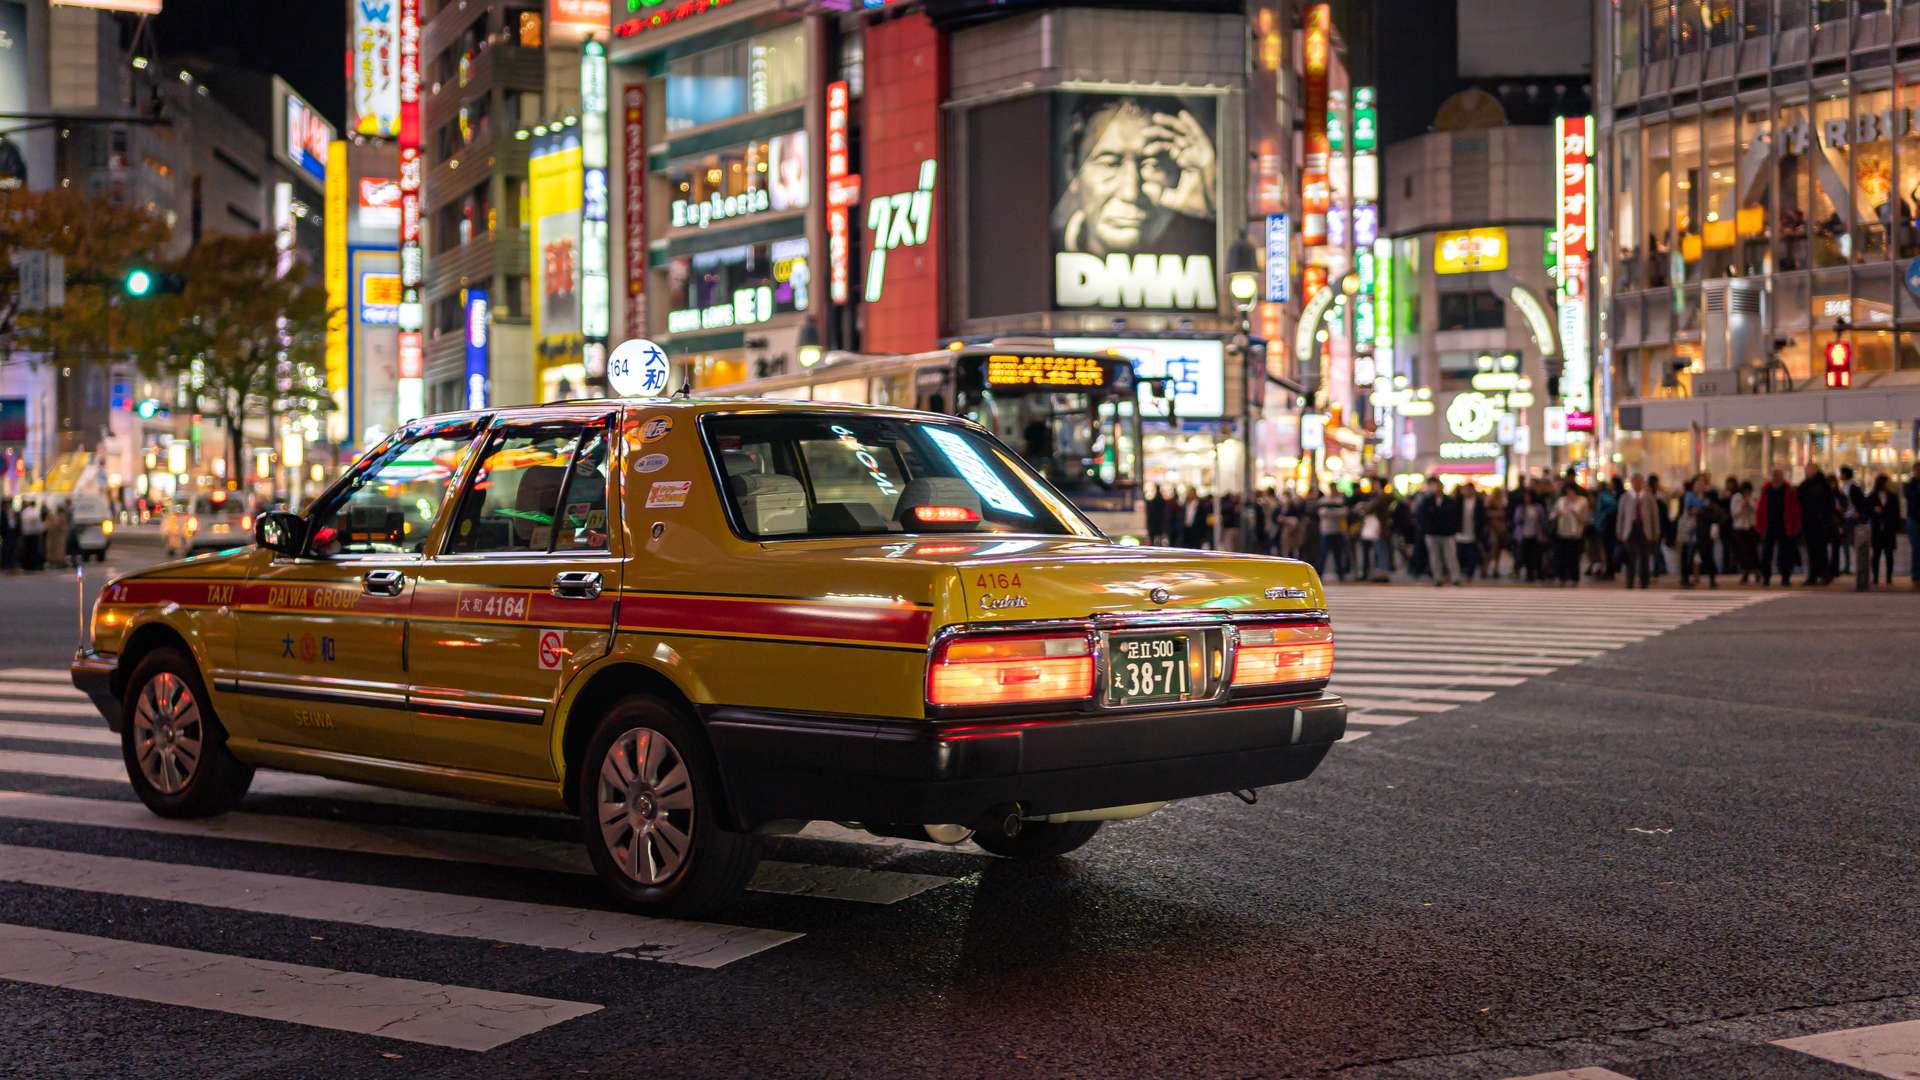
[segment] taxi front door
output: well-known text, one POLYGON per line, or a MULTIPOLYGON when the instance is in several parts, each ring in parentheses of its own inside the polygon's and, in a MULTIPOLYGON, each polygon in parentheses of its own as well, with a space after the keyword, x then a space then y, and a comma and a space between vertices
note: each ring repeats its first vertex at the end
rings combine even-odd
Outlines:
POLYGON ((406 702, 406 622, 426 543, 478 425, 440 424, 402 433, 311 511, 303 557, 275 557, 250 579, 239 616, 236 670, 227 688, 240 694, 263 742, 397 760, 409 758, 411 727, 406 702))
POLYGON ((557 413, 549 408, 533 419, 497 421, 489 431, 444 539, 419 572, 409 631, 410 698, 417 752, 437 765, 536 780, 556 778, 549 726, 560 691, 577 671, 610 650, 619 572, 609 484, 612 416, 604 412, 557 413))

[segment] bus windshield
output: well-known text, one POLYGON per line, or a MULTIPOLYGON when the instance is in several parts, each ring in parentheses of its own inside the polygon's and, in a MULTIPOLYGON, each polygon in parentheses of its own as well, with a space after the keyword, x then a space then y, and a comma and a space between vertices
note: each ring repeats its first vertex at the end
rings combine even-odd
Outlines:
POLYGON ((1135 492, 1131 402, 1091 394, 1057 391, 997 394, 989 390, 970 402, 962 414, 992 431, 1083 510, 1129 510, 1135 492))

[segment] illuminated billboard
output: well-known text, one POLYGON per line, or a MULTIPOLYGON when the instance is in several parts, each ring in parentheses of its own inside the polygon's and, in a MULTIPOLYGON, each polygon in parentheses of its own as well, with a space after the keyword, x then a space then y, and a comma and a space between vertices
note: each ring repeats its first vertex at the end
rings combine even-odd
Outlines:
POLYGON ((351 0, 350 57, 349 125, 356 134, 391 138, 398 134, 400 103, 399 54, 396 0, 351 0))
POLYGON ((1505 229, 1499 226, 1465 230, 1441 231, 1435 237, 1434 270, 1436 274, 1450 274, 1504 270, 1508 267, 1508 237, 1505 229))
POLYGON ((538 368, 542 370, 578 361, 582 352, 581 295, 582 283, 580 246, 584 185, 582 154, 578 127, 564 127, 534 139, 529 162, 532 311, 531 325, 538 368))
POLYGON ((334 129, 317 111, 277 76, 273 81, 275 137, 274 154, 319 189, 325 190, 329 145, 337 138, 334 129))
MULTIPOLYGON (((1225 411, 1224 343, 1217 339, 1118 338, 1082 338, 1056 337, 1053 345, 1062 350, 1100 354, 1111 352, 1132 361, 1137 379, 1168 378, 1173 395, 1174 412, 1177 419, 1219 419, 1225 411)), ((1168 412, 1164 399, 1155 395, 1144 385, 1139 388, 1140 415, 1146 419, 1166 419, 1168 412)))
POLYGON ((1217 101, 1210 97, 1066 92, 1055 97, 1054 142, 1060 167, 1054 178, 1052 226, 1055 305, 1064 309, 1216 310, 1219 306, 1215 272, 1219 241, 1218 207, 1220 183, 1216 146, 1217 101))
POLYGON ((1560 271, 1558 316, 1564 364, 1559 388, 1570 431, 1591 430, 1593 423, 1592 376, 1588 340, 1587 295, 1591 249, 1593 169, 1592 117, 1561 117, 1556 122, 1556 190, 1557 258, 1560 271))
POLYGON ((611 23, 612 0, 549 0, 547 34, 549 41, 569 44, 576 43, 590 35, 597 35, 604 41, 611 23))
POLYGON ((1327 127, 1329 70, 1332 24, 1330 5, 1325 2, 1309 5, 1304 14, 1304 51, 1303 98, 1304 118, 1301 186, 1302 200, 1302 245, 1307 246, 1326 244, 1328 237, 1327 215, 1331 204, 1330 167, 1331 144, 1327 127))

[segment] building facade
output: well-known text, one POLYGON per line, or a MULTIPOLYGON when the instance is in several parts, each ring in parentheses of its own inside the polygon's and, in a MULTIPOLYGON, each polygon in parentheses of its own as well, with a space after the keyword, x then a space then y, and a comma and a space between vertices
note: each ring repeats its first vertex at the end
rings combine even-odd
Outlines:
POLYGON ((1617 424, 1610 449, 1621 466, 1673 474, 1700 469, 1754 475, 1773 465, 1903 469, 1912 462, 1920 398, 1920 206, 1920 4, 1901 0, 1609 0, 1595 4, 1600 247, 1596 250, 1598 394, 1608 401, 1617 424))

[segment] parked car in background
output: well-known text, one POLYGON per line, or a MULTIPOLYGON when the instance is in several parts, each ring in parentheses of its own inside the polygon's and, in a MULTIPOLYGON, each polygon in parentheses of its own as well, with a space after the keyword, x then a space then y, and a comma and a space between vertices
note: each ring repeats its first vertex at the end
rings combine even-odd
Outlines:
POLYGON ((176 498, 168 507, 162 520, 162 535, 169 558, 184 558, 199 551, 220 550, 252 543, 253 520, 242 500, 229 492, 218 490, 176 498))

